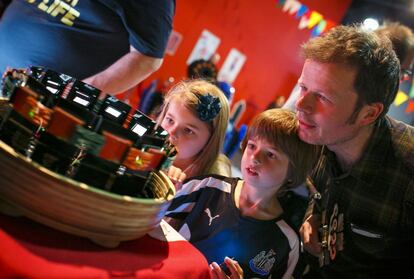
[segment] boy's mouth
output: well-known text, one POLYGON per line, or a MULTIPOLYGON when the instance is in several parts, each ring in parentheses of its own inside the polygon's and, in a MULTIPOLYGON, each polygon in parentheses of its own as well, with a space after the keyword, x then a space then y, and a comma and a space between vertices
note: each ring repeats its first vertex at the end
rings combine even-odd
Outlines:
POLYGON ((258 176, 258 173, 254 168, 250 167, 246 167, 246 170, 249 175, 254 176, 258 176))

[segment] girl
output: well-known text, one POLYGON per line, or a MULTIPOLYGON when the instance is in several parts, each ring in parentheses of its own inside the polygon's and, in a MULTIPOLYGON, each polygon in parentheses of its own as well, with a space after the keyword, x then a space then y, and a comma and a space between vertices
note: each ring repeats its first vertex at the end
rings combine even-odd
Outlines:
POLYGON ((211 266, 216 279, 225 277, 217 263, 225 262, 220 266, 229 268, 233 278, 237 278, 244 273, 245 278, 290 278, 299 257, 299 239, 289 222, 289 215, 283 209, 278 198, 288 190, 302 184, 317 158, 318 148, 301 141, 297 135, 298 123, 294 113, 286 110, 272 109, 259 114, 250 125, 247 136, 243 142, 243 152, 241 167, 244 180, 219 176, 206 176, 194 178, 186 182, 173 200, 166 214, 169 223, 204 254, 211 266), (232 262, 227 256, 235 259, 232 262))
POLYGON ((231 172, 231 164, 228 158, 220 153, 223 143, 229 116, 229 107, 228 102, 224 94, 214 85, 204 80, 192 80, 180 82, 170 89, 165 98, 162 110, 158 119, 158 124, 168 131, 170 137, 170 141, 178 148, 178 154, 172 165, 179 169, 170 168, 168 175, 174 180, 183 181, 185 177, 191 177, 203 174, 218 174, 230 176, 231 172))

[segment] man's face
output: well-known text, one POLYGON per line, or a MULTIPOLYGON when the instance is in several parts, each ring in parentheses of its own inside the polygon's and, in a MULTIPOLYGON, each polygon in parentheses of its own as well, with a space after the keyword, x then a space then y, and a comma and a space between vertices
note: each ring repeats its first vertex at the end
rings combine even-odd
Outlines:
POLYGON ((335 146, 339 146, 353 139, 358 133, 360 128, 356 122, 352 123, 349 120, 354 110, 358 97, 353 85, 356 77, 356 69, 345 65, 330 63, 321 63, 308 59, 305 62, 299 81, 299 85, 301 90, 299 98, 296 103, 297 114, 299 121, 299 135, 302 140, 310 144, 325 145, 332 150, 335 146))

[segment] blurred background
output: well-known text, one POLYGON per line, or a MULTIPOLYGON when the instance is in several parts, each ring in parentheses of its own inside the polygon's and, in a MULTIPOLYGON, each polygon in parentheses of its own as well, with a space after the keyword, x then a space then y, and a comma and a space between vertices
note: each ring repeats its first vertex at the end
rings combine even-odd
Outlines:
MULTIPOLYGON (((178 0, 173 30, 162 67, 140 85, 140 90, 147 88, 155 80, 164 87, 161 91, 165 91, 168 84, 186 77, 190 63, 198 59, 212 60, 217 72, 217 79, 230 85, 231 102, 234 126, 238 128, 249 123, 253 116, 269 107, 276 106, 277 102, 288 98, 300 74, 303 61, 300 55, 300 45, 312 37, 317 36, 336 25, 340 24, 365 23, 368 28, 375 29, 385 21, 397 21, 414 29, 414 1, 410 0, 298 0, 263 0, 259 1, 235 0, 217 0, 213 1, 191 0, 178 0)), ((413 124, 414 120, 414 94, 411 90, 413 81, 412 76, 401 84, 401 90, 390 110, 390 114, 397 119, 413 124)), ((128 94, 132 99, 141 96, 139 94, 128 94)))

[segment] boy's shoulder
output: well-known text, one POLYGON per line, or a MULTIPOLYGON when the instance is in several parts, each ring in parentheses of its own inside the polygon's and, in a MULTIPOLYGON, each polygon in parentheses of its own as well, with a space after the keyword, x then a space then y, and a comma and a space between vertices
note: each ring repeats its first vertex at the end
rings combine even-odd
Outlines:
POLYGON ((177 196, 188 194, 201 191, 204 192, 209 189, 215 189, 227 193, 231 193, 233 190, 239 179, 240 178, 234 178, 218 175, 214 175, 210 174, 208 175, 204 175, 196 176, 186 179, 183 183, 181 189, 177 192, 177 196))
POLYGON ((183 184, 196 181, 212 181, 210 182, 216 181, 220 181, 232 184, 238 181, 240 179, 238 178, 229 177, 217 174, 205 174, 207 175, 202 175, 190 177, 183 181, 183 184))

